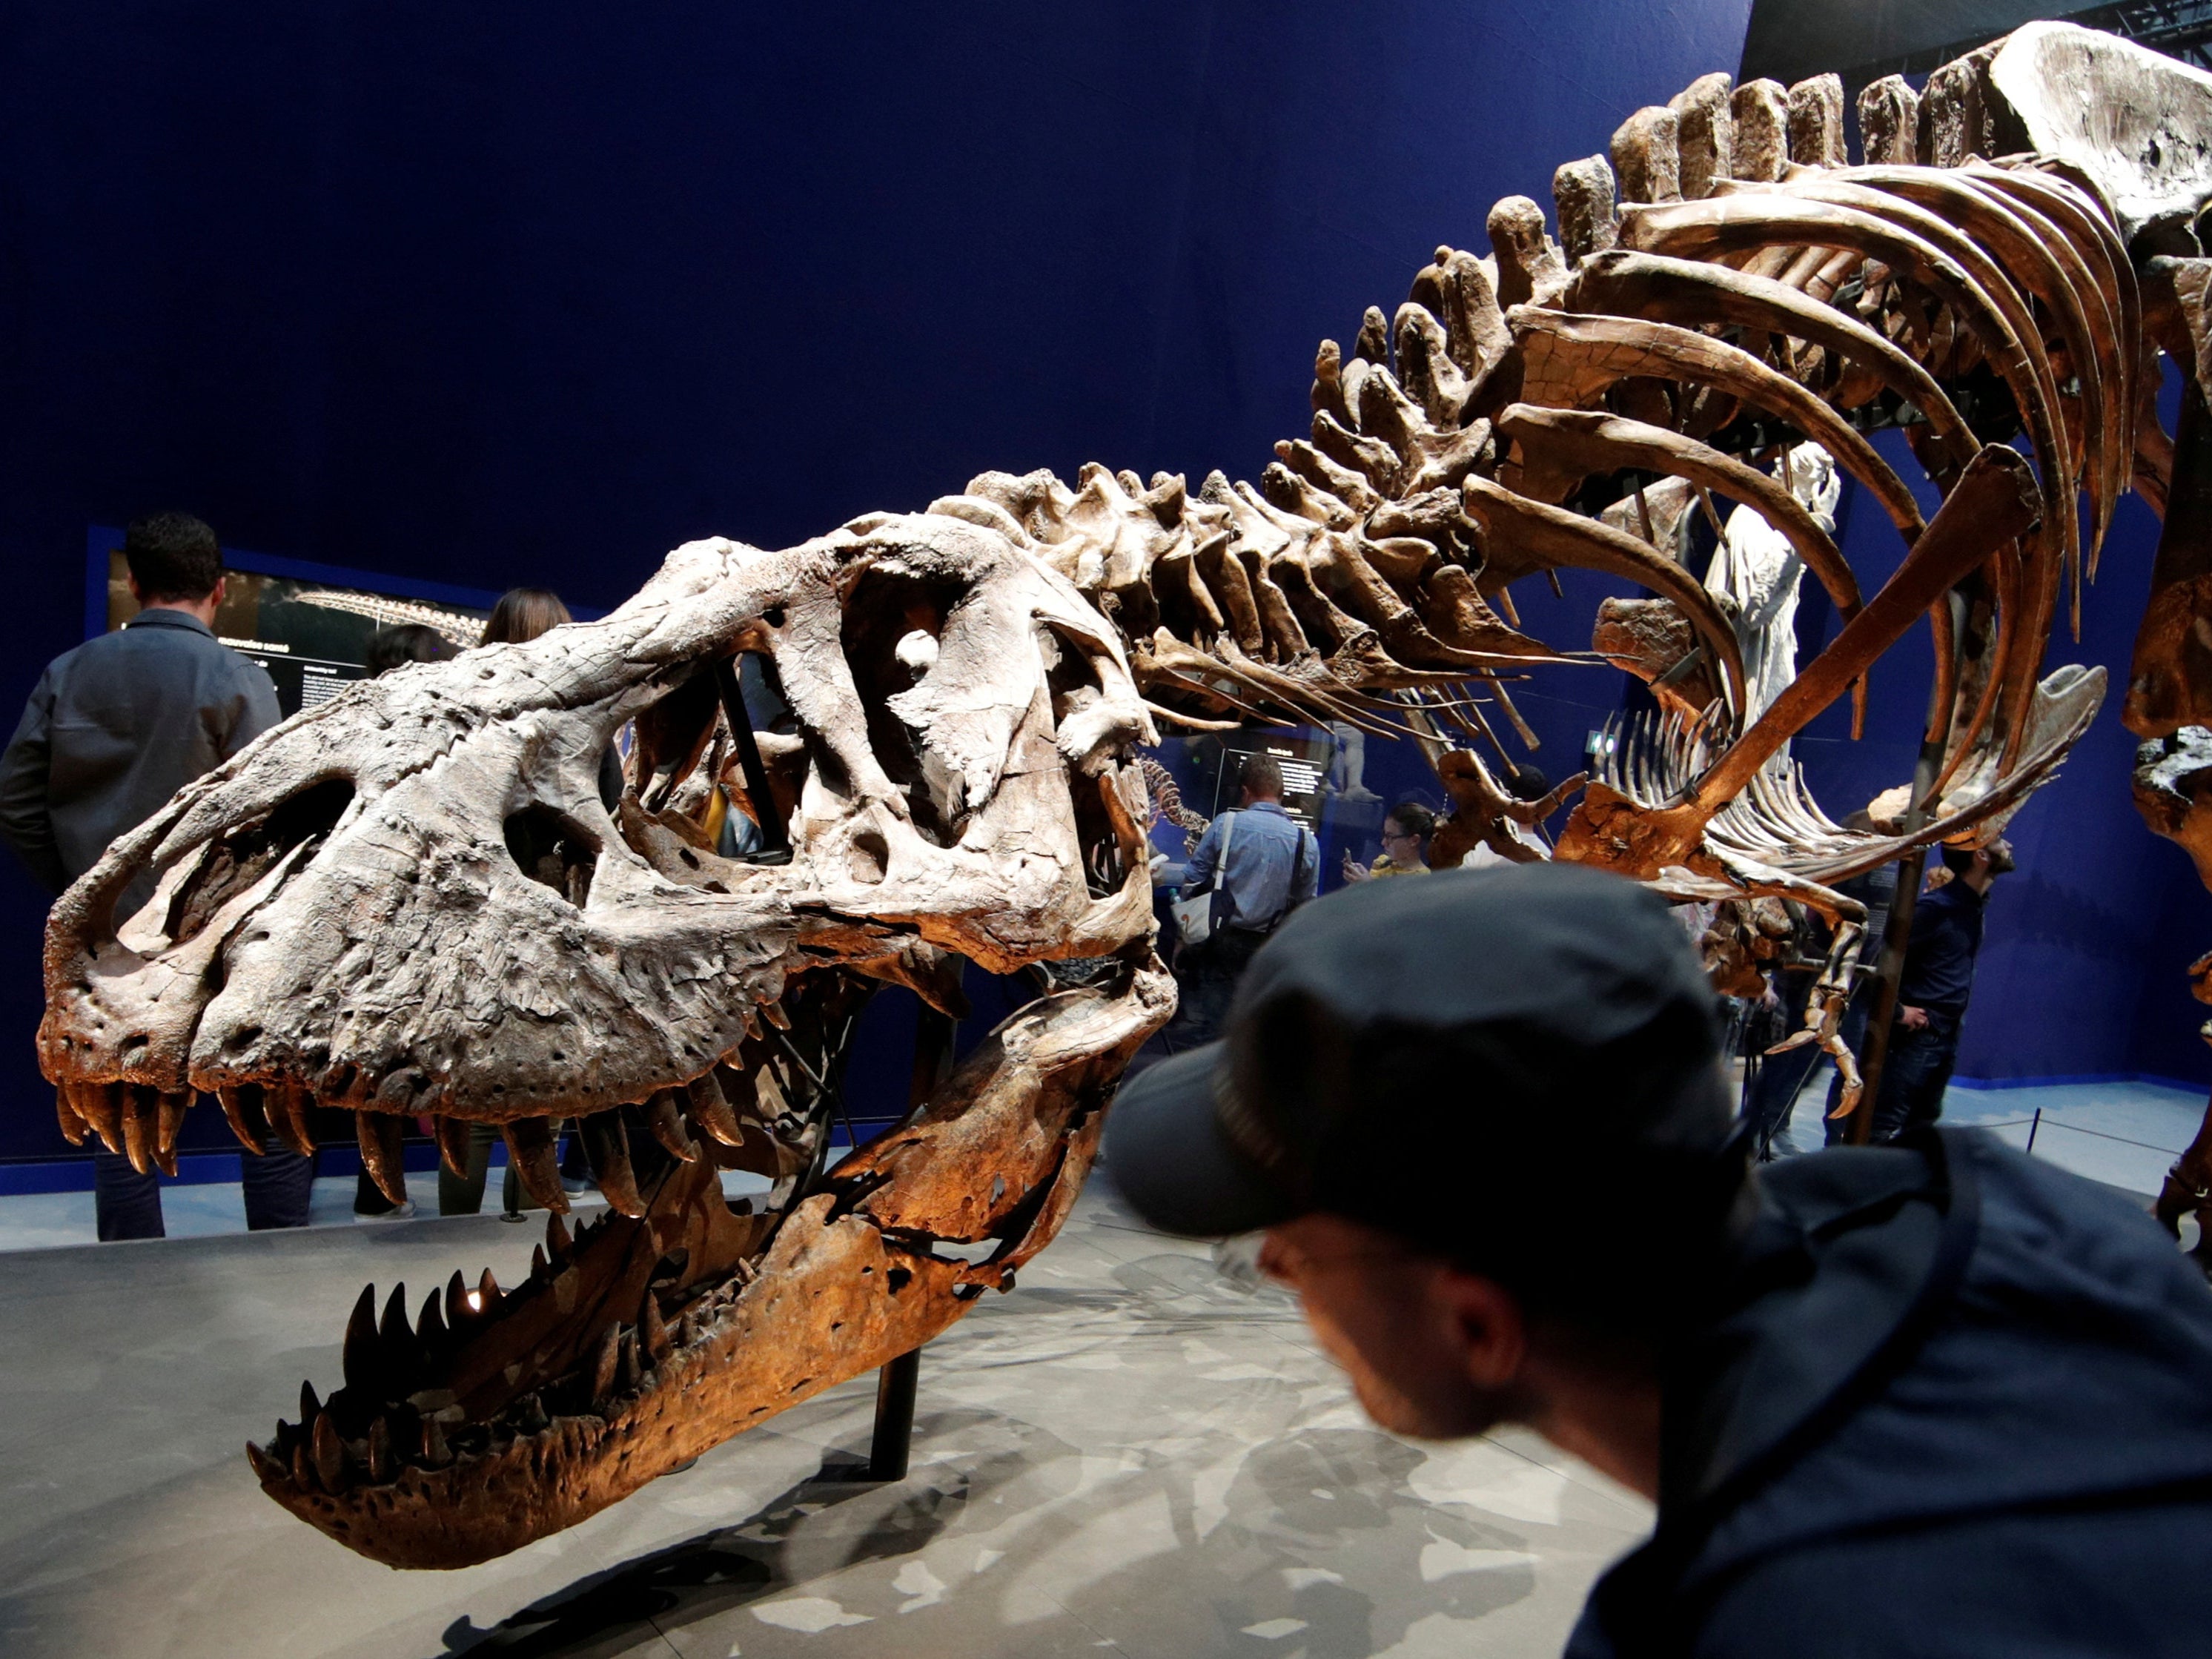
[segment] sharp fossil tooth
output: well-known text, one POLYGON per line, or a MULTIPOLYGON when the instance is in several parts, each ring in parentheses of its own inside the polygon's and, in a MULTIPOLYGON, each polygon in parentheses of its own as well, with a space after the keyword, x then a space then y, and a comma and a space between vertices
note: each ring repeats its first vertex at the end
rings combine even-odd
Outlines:
POLYGON ((665 1358, 672 1346, 668 1332, 653 1292, 648 1288, 642 1297, 637 1330, 646 1353, 656 1366, 665 1358))
POLYGON ((238 1086, 224 1085, 216 1089, 217 1097, 225 1117, 236 1139, 251 1153, 258 1157, 265 1152, 265 1143, 259 1133, 253 1128, 247 1115, 241 1089, 238 1086))
POLYGON ((792 1023, 787 1013, 784 1011, 780 1001, 771 1001, 760 1006, 761 1011, 769 1023, 780 1030, 787 1031, 792 1030, 792 1023))
POLYGON ((677 1331, 677 1339, 680 1345, 688 1348, 697 1343, 701 1328, 700 1321, 694 1312, 687 1310, 680 1317, 677 1331))
POLYGON ((483 1311, 488 1313, 495 1308, 501 1297, 502 1293, 491 1269, 487 1266, 482 1272, 477 1290, 474 1293, 477 1306, 483 1311))
POLYGON ((548 1212, 545 1246, 550 1260, 556 1266, 566 1264, 573 1253, 573 1242, 568 1227, 557 1213, 548 1212))
POLYGON ((434 1134, 445 1165, 452 1173, 465 1179, 468 1176, 470 1125, 466 1121, 447 1115, 437 1115, 433 1118, 434 1134))
POLYGON ((423 1356, 408 1317, 404 1282, 396 1285, 387 1302, 379 1332, 379 1351, 384 1370, 383 1386, 388 1397, 399 1397, 412 1390, 423 1356))
POLYGON ((324 1488, 334 1496, 346 1490, 345 1451, 328 1412, 316 1419, 311 1438, 313 1468, 324 1488))
POLYGON ((356 1114, 359 1149, 363 1164, 378 1188, 396 1206, 407 1202, 403 1143, 405 1119, 394 1114, 362 1110, 356 1114))
POLYGON ((437 1291, 434 1291, 427 1296, 417 1322, 416 1340, 427 1354, 433 1352, 446 1340, 447 1331, 441 1310, 441 1296, 437 1291))
POLYGON ((610 1398, 614 1386, 621 1345, 621 1328, 611 1325, 603 1335, 594 1362, 591 1393, 592 1404, 598 1406, 610 1398))
POLYGON ((346 1387, 364 1395, 381 1398, 381 1370, 376 1321, 375 1289, 373 1283, 365 1287, 349 1319, 342 1348, 342 1365, 346 1387))
MULTIPOLYGON (((757 1012, 750 1006, 741 1013, 741 1024, 748 1036, 757 1041, 762 1037, 762 1024, 757 1012)), ((733 1057, 729 1063, 735 1063, 733 1057)), ((737 1051, 732 1050, 732 1058, 737 1051)))
POLYGON ((459 1269, 452 1274, 445 1291, 446 1322, 452 1329, 459 1330, 473 1310, 469 1303, 467 1287, 459 1269))
POLYGON ((311 1156, 316 1147, 308 1129, 307 1112, 313 1101, 305 1088, 295 1079, 282 1078, 264 1088, 264 1110, 273 1132, 287 1148, 300 1156, 311 1156))
POLYGON ((550 1267, 544 1246, 540 1244, 534 1246, 530 1277, 534 1280, 550 1276, 550 1267))
POLYGON ((246 1446, 248 1461, 255 1474, 265 1486, 273 1485, 286 1479, 289 1473, 283 1463, 250 1440, 246 1446))
POLYGON ((57 1086, 56 1096, 58 1121, 64 1137, 73 1146, 82 1146, 89 1131, 89 1126, 71 1103, 69 1085, 64 1085, 57 1086))
POLYGON ((570 1206, 560 1179, 555 1143, 550 1123, 544 1118, 521 1118, 502 1125, 502 1131, 517 1176, 535 1201, 548 1210, 565 1213, 570 1206))
POLYGON ((186 1115, 197 1098, 197 1091, 187 1088, 182 1091, 161 1095, 158 1103, 157 1135, 155 1157, 164 1171, 173 1178, 176 1175, 175 1157, 179 1138, 186 1115))
POLYGON ((637 1335, 634 1330, 623 1333, 619 1345, 617 1377, 620 1388, 625 1393, 635 1393, 640 1388, 641 1377, 637 1335))
POLYGON ((299 1420, 303 1428, 310 1426, 323 1410, 323 1403, 318 1397, 310 1382, 303 1380, 301 1389, 299 1420))
POLYGON ((125 1155, 136 1172, 143 1176, 153 1172, 158 1130, 159 1092, 144 1085, 129 1085, 122 1122, 125 1155))
POLYGON ((686 1085, 694 1120, 704 1132, 723 1146, 734 1147, 744 1144, 741 1127, 711 1070, 686 1085))
POLYGON ((700 1155, 698 1148, 685 1132, 681 1108, 674 1091, 664 1090, 655 1093, 644 1109, 647 1124, 658 1143, 672 1155, 684 1163, 695 1162, 700 1155))
POLYGON ((636 1188, 625 1130, 618 1110, 607 1110, 583 1118, 581 1127, 584 1144, 599 1188, 611 1207, 631 1218, 641 1218, 647 1209, 636 1188))
POLYGON ((303 1437, 301 1443, 293 1448, 290 1462, 292 1480, 301 1491, 307 1492, 317 1491, 318 1484, 308 1461, 307 1439, 303 1437))
POLYGON ((119 1155, 125 1154, 125 1137, 122 1123, 122 1098, 125 1085, 110 1083, 94 1083, 72 1085, 72 1100, 78 1114, 97 1132, 111 1153, 119 1155))
POLYGON ((368 1468, 371 1481, 379 1485, 388 1481, 394 1472, 390 1432, 385 1418, 380 1414, 371 1425, 368 1437, 368 1468))
POLYGON ((442 1425, 435 1416, 423 1419, 423 1440, 422 1461, 424 1467, 434 1469, 444 1467, 452 1461, 452 1455, 445 1439, 442 1425))

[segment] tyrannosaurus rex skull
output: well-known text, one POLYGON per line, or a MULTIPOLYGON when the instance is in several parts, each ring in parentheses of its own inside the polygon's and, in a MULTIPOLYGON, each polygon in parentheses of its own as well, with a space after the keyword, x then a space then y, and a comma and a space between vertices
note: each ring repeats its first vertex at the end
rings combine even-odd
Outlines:
POLYGON ((195 1092, 216 1093, 251 1146, 264 1121, 289 1145, 307 1145, 310 1106, 355 1111, 369 1167, 395 1185, 404 1117, 431 1114, 451 1157, 471 1121, 501 1125, 525 1182, 558 1212, 550 1120, 577 1118, 616 1215, 573 1237, 555 1218, 538 1271, 512 1293, 455 1279, 413 1319, 396 1291, 379 1322, 372 1286, 347 1334, 344 1388, 252 1454, 270 1493, 346 1544, 397 1565, 462 1565, 573 1522, 763 1417, 920 1344, 1050 1239, 1084 1174, 1111 1079, 1174 1004, 1152 956, 1138 743, 1155 740, 1115 637, 1066 581, 992 529, 944 516, 872 519, 783 553, 705 541, 678 549, 640 595, 602 621, 393 672, 292 720, 121 840, 55 911, 40 1054, 74 1139, 92 1129, 142 1165, 168 1163, 195 1092), (899 981, 954 1012, 960 956, 999 972, 1066 957, 1117 958, 1112 971, 1032 1006, 976 1053, 902 1129, 827 1171, 822 1156, 839 1047, 870 981, 899 981), (763 734, 757 814, 789 821, 788 862, 726 860, 668 799, 719 755, 741 653, 767 659, 796 731, 763 734), (611 817, 594 782, 609 740, 635 720, 631 791, 611 817), (763 1215, 724 1203, 716 1164, 754 1168, 779 1182, 763 1215), (125 887, 150 869, 155 896, 118 930, 109 919, 125 887), (932 1247, 996 1239, 997 1251, 974 1263, 932 1247))

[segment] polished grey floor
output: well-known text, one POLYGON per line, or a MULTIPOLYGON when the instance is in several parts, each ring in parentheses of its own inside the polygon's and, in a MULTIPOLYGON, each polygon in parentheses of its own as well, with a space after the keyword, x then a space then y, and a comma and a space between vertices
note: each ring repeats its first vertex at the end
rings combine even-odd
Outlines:
POLYGON ((736 1439, 586 1524, 485 1566, 446 1574, 397 1573, 352 1556, 262 1498, 240 1452, 292 1407, 301 1376, 333 1382, 342 1319, 365 1279, 426 1287, 459 1267, 519 1275, 537 1232, 488 1217, 15 1252, 0 1282, 0 1651, 18 1659, 70 1655, 255 1659, 258 1656, 1298 1656, 1555 1655, 1592 1577, 1648 1528, 1646 1505, 1517 1432, 1442 1449, 1404 1443, 1369 1426, 1279 1292, 1239 1289, 1198 1249, 1143 1231, 1096 1181, 1066 1233, 1009 1297, 992 1297, 925 1354, 912 1476, 887 1487, 840 1478, 867 1442, 873 1385, 859 1378, 736 1439))

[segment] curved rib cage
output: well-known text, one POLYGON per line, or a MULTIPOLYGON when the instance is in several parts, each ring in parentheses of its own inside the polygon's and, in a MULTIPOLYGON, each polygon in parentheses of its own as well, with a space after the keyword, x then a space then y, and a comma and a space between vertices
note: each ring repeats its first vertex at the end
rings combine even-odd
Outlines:
POLYGON ((1152 946, 1142 756, 1155 721, 1337 720, 1420 741, 1458 805, 1437 854, 1534 854, 1508 831, 1582 794, 1556 850, 1693 899, 1797 899, 1844 923, 1821 1033, 1832 1025, 1859 908, 1828 884, 1933 839, 1986 836, 2051 775, 2096 709, 2102 674, 2040 665, 2130 478, 2162 506, 2169 484, 2132 244, 2151 226, 2186 223, 2212 185, 2179 143, 2148 174, 2142 125, 2170 107, 2212 129, 2212 81, 2099 35, 2039 25, 1933 76, 1922 99, 1889 82, 1862 102, 1869 164, 1845 166, 1839 86, 1700 82, 1558 174, 1559 238, 1524 198, 1492 210, 1488 256, 1442 247, 1392 319, 1369 310, 1350 354, 1322 343, 1310 428, 1253 484, 1121 473, 985 475, 917 515, 877 514, 783 552, 696 542, 604 621, 395 672, 287 722, 119 842, 53 912, 40 1053, 67 1132, 165 1164, 196 1095, 216 1093, 243 1140, 307 1144, 310 1105, 354 1111, 368 1166, 395 1194, 404 1116, 429 1114, 451 1157, 471 1121, 501 1124, 525 1183, 562 1212, 550 1121, 576 1118, 614 1213, 572 1236, 556 1218, 528 1282, 364 1297, 346 1334, 343 1385, 251 1452, 269 1494, 351 1548, 399 1566, 465 1565, 574 1523, 728 1436, 930 1339, 1049 1241, 1075 1198, 1121 1067, 1173 1006, 1152 946), (842 1048, 872 987, 899 982, 953 1014, 962 957, 1001 972, 1048 962, 1099 964, 1010 1019, 884 1139, 831 1165, 825 1153, 842 1048), (1940 667, 1919 790, 1883 830, 1845 830, 1812 800, 1786 744, 1926 616, 1940 667), (1611 661, 1644 674, 1671 712, 1628 731, 1603 776, 1514 802, 1478 752, 1532 665, 1611 661), (1843 629, 1791 682, 1748 673, 1753 624, 1679 562, 1668 527, 1720 495, 1763 520, 1834 599, 1843 629), (1810 443, 1881 504, 1909 550, 1890 580, 1864 593, 1794 472, 1810 443), (1604 572, 1658 596, 1611 607, 1593 651, 1541 641, 1519 625, 1510 586, 1567 567, 1604 572), (705 810, 716 783, 789 841, 788 859, 718 857, 705 810), (1864 434, 1899 422, 1942 501, 1930 517, 1864 434), (637 734, 620 810, 598 803, 597 757, 627 721, 637 734), (760 1213, 726 1204, 714 1171, 736 1165, 775 1180, 760 1213), (788 717, 750 711, 732 664, 758 658, 788 717), (116 896, 150 868, 155 896, 118 929, 116 896))

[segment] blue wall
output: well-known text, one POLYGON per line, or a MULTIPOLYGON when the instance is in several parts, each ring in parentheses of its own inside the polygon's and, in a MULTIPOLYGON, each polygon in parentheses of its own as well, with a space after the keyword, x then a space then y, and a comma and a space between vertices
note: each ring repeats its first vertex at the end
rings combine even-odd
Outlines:
MULTIPOLYGON (((238 546, 487 587, 544 580, 592 605, 618 602, 676 542, 709 532, 784 544, 877 507, 917 507, 987 468, 1115 466, 1256 475, 1276 438, 1300 430, 1315 342, 1351 337, 1364 304, 1394 306, 1438 240, 1481 248, 1488 206, 1510 191, 1546 199, 1555 165, 1600 149, 1623 115, 1739 57, 1748 0, 1508 8, 1390 0, 1309 3, 821 4, 803 8, 360 3, 274 9, 222 0, 17 0, 0 25, 0 545, 17 643, 0 668, 0 703, 11 717, 42 663, 80 635, 83 527, 175 504, 201 513, 238 546)), ((12 866, 0 873, 0 1155, 62 1150, 30 1056, 42 898, 12 866)), ((1569 750, 1616 696, 1589 677, 1536 713, 1569 750)))

